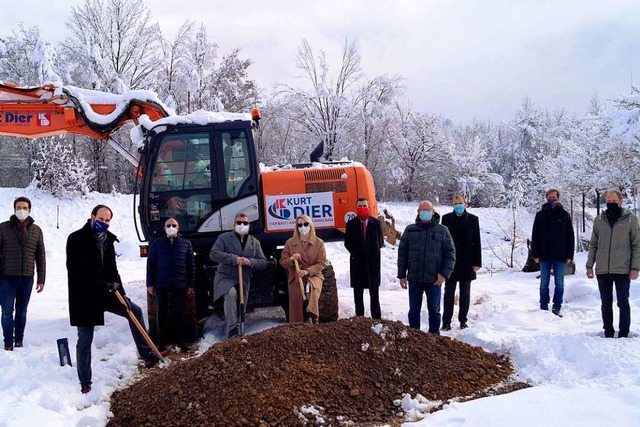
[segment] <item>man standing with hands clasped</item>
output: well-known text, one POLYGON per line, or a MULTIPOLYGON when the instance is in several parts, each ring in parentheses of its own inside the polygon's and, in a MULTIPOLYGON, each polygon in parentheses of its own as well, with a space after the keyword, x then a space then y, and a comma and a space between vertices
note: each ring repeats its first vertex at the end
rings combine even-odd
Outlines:
POLYGON ((547 310, 550 299, 549 287, 551 271, 553 269, 555 290, 554 289, 552 312, 557 316, 562 317, 560 312, 563 301, 564 287, 564 276, 566 263, 573 259, 574 249, 574 234, 570 216, 559 203, 560 193, 557 189, 549 189, 546 194, 546 202, 535 216, 532 233, 531 248, 531 253, 536 263, 540 263, 540 309, 547 310))
POLYGON ((409 290, 409 311, 408 315, 410 328, 420 329, 420 313, 422 304, 423 294, 426 292, 429 317, 429 333, 439 334, 441 317, 440 312, 441 288, 446 279, 452 274, 456 259, 456 253, 453 240, 448 230, 445 226, 435 223, 433 205, 428 200, 420 201, 416 222, 406 228, 401 238, 398 253, 398 276, 402 288, 407 290, 407 281, 409 290))
POLYGON ((353 290, 356 316, 364 316, 364 303, 363 299, 364 289, 369 289, 371 318, 380 320, 381 314, 379 295, 381 261, 380 250, 384 245, 384 238, 380 221, 369 214, 369 201, 365 198, 359 198, 356 203, 357 216, 347 222, 344 245, 350 254, 350 280, 353 290))
POLYGON ((456 252, 456 260, 453 273, 445 283, 443 322, 442 330, 451 330, 451 322, 453 315, 456 285, 459 281, 460 294, 458 319, 462 330, 467 328, 467 317, 470 305, 470 295, 471 281, 476 279, 476 272, 481 268, 481 247, 478 217, 466 211, 466 202, 463 194, 457 193, 453 197, 453 205, 454 211, 443 216, 442 224, 447 227, 454 241, 456 252))
POLYGON ((613 289, 615 284, 617 302, 620 312, 618 338, 628 337, 630 326, 630 306, 629 302, 630 286, 630 280, 637 280, 640 267, 640 231, 637 217, 627 209, 622 208, 623 193, 616 189, 610 189, 606 195, 607 210, 596 217, 594 221, 586 266, 586 274, 589 279, 594 277, 594 266, 601 298, 601 308, 603 323, 604 335, 607 339, 614 337, 613 314, 613 289))

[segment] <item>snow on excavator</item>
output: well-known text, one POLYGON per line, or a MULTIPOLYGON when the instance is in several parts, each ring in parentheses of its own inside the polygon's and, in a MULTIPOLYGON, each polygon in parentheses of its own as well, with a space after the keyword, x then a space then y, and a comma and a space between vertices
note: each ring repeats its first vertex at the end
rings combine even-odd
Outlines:
MULTIPOLYGON (((251 220, 250 232, 260 240, 267 258, 278 259, 280 246, 292 235, 295 218, 304 212, 315 221, 318 236, 327 241, 342 240, 347 220, 355 215, 355 202, 358 197, 366 197, 370 200, 372 216, 377 214, 374 185, 370 172, 361 164, 352 162, 311 163, 260 169, 252 132, 259 125, 260 113, 256 110, 251 114, 198 112, 179 117, 150 91, 135 91, 120 95, 51 84, 39 87, 22 87, 0 82, 0 135, 34 138, 70 133, 105 140, 136 167, 140 191, 137 209, 141 242, 148 242, 162 235, 162 225, 168 216, 179 220, 182 235, 191 241, 196 252, 197 268, 196 298, 191 303, 193 331, 195 335, 195 319, 203 319, 212 307, 211 279, 215 269, 208 257, 209 250, 219 234, 233 229, 233 219, 237 212, 246 212, 251 220), (139 155, 132 154, 110 137, 112 133, 131 121, 137 125, 129 133, 139 148, 139 155)), ((287 308, 286 281, 283 271, 273 262, 272 267, 252 280, 250 307, 281 305, 287 308)), ((149 298, 150 329, 155 320, 154 300, 149 298)))

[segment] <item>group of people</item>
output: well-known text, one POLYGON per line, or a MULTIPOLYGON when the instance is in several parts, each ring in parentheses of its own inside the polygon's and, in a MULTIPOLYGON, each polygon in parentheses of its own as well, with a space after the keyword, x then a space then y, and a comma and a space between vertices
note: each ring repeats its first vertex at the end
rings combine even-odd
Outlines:
MULTIPOLYGON (((460 290, 458 319, 461 329, 467 328, 471 283, 482 264, 479 224, 478 217, 468 212, 464 195, 456 193, 452 200, 453 211, 440 218, 429 200, 419 202, 415 223, 407 226, 399 242, 397 263, 400 286, 409 292, 409 326, 419 329, 423 295, 427 298, 429 334, 451 330, 456 287, 460 290), (441 319, 440 306, 444 284, 444 311, 441 319)), ((145 339, 143 310, 127 297, 117 268, 114 244, 118 238, 108 230, 114 213, 107 205, 97 205, 82 228, 69 235, 66 248, 70 323, 77 328, 78 338, 76 348, 77 370, 82 393, 91 391, 91 348, 95 326, 104 325, 104 311, 127 318, 137 350, 146 367, 152 367, 160 360, 145 339)), ((611 189, 606 194, 607 209, 595 218, 586 266, 587 278, 597 276, 605 337, 614 337, 612 301, 615 286, 620 315, 618 337, 628 337, 630 322, 629 290, 631 280, 637 279, 640 268, 640 231, 637 217, 622 206, 623 196, 619 190, 611 189)), ((0 225, 0 299, 5 352, 23 346, 27 309, 36 274, 36 292, 44 290, 46 261, 43 233, 31 217, 31 200, 19 196, 13 203, 14 215, 0 225)), ((176 218, 167 218, 163 226, 164 236, 151 242, 147 263, 147 291, 156 298, 158 317, 157 341, 161 356, 170 350, 167 329, 174 328, 179 351, 187 351, 185 316, 186 299, 195 293, 195 257, 190 241, 180 236, 180 227, 176 218), (170 305, 171 318, 164 314, 170 305)), ((242 270, 244 301, 248 301, 252 271, 265 269, 268 264, 259 241, 250 234, 250 221, 246 213, 240 212, 234 217, 234 229, 219 236, 210 251, 210 259, 218 264, 214 280, 214 301, 223 298, 227 338, 240 335, 239 277, 242 270)), ((288 321, 318 323, 320 316, 319 303, 324 277, 322 272, 327 263, 324 241, 316 235, 312 218, 302 215, 295 219, 294 234, 285 244, 278 263, 287 271, 289 300, 288 321)), ((540 265, 540 309, 547 310, 552 302, 552 312, 561 317, 565 264, 573 259, 574 235, 570 216, 559 203, 560 191, 551 188, 546 195, 546 202, 535 218, 532 233, 531 255, 540 265), (551 271, 554 276, 555 288, 552 301, 549 290, 551 271)), ((350 276, 357 316, 364 316, 364 289, 369 291, 371 318, 381 319, 379 291, 381 275, 381 248, 385 245, 381 221, 369 214, 369 200, 360 197, 356 203, 356 216, 347 222, 344 244, 350 255, 350 276)))

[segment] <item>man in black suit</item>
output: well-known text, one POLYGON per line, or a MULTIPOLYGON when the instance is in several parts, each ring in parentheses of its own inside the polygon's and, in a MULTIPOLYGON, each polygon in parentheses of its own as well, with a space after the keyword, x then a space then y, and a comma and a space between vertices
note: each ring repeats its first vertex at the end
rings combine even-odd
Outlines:
POLYGON ((380 221, 369 215, 369 201, 365 198, 359 198, 356 203, 357 216, 348 221, 346 226, 345 245, 350 254, 350 280, 354 293, 356 316, 364 316, 364 303, 363 299, 364 289, 369 289, 371 317, 375 319, 381 319, 381 311, 379 299, 379 290, 381 273, 380 250, 384 245, 384 238, 380 221))
POLYGON ((470 289, 471 281, 476 279, 476 273, 481 267, 481 247, 478 217, 467 212, 465 197, 457 192, 453 197, 453 205, 454 211, 443 216, 442 225, 447 227, 454 241, 456 252, 456 262, 452 275, 446 280, 445 285, 443 320, 442 330, 450 331, 453 312, 454 300, 457 281, 460 285, 459 312, 458 317, 461 329, 467 328, 467 316, 470 304, 470 289))

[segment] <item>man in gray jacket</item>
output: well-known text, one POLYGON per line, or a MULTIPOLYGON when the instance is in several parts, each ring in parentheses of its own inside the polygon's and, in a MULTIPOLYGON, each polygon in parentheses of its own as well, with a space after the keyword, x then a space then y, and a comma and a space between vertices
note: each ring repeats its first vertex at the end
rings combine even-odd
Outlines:
POLYGON ((234 230, 220 235, 214 244, 210 252, 210 259, 218 264, 214 280, 214 301, 224 295, 224 311, 227 334, 228 339, 239 334, 238 327, 239 315, 237 286, 239 282, 238 265, 243 267, 243 290, 245 305, 248 297, 252 269, 263 270, 267 267, 267 262, 258 240, 254 237, 249 235, 249 220, 247 215, 241 212, 234 217, 234 230))
POLYGON ((37 270, 36 289, 38 293, 42 291, 44 287, 46 268, 46 257, 42 230, 37 226, 29 215, 31 210, 31 201, 25 197, 17 197, 13 203, 14 213, 9 220, 0 224, 0 302, 2 310, 1 320, 4 339, 4 350, 11 351, 16 347, 22 347, 27 315, 27 308, 32 291, 34 280, 34 269, 37 270))
POLYGON ((441 317, 440 312, 441 289, 442 285, 451 275, 455 266, 456 254, 453 240, 447 228, 437 223, 432 203, 426 200, 419 203, 417 221, 406 228, 401 238, 398 253, 398 276, 402 288, 407 290, 407 280, 409 291, 409 310, 408 317, 410 327, 420 329, 420 313, 422 304, 423 294, 426 292, 429 317, 429 333, 439 334, 441 317))
POLYGON ((640 232, 638 228, 638 218, 627 209, 621 207, 623 198, 622 193, 616 189, 612 189, 607 192, 606 197, 607 210, 597 217, 594 221, 586 266, 586 274, 589 279, 594 277, 593 267, 595 262, 595 268, 601 299, 601 306, 604 334, 608 338, 613 337, 615 332, 613 324, 612 295, 614 283, 616 288, 617 302, 620 312, 618 337, 628 337, 630 325, 630 307, 629 303, 630 281, 637 279, 640 268, 640 232))

